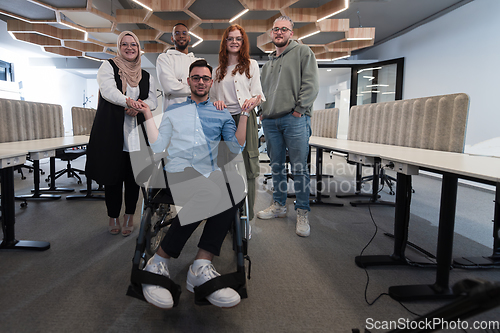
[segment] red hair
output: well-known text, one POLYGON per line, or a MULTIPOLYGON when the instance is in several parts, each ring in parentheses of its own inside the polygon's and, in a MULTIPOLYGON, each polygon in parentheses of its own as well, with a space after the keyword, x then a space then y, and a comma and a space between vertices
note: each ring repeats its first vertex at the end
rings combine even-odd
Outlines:
POLYGON ((228 61, 227 40, 228 36, 230 32, 235 30, 239 30, 242 36, 242 44, 238 56, 238 62, 235 68, 232 72, 232 75, 234 75, 238 72, 241 74, 245 73, 246 77, 249 79, 251 78, 250 73, 250 65, 249 46, 249 42, 248 37, 243 28, 239 24, 234 24, 227 28, 224 33, 220 44, 219 59, 219 67, 216 72, 216 78, 217 82, 221 82, 227 74, 228 61))

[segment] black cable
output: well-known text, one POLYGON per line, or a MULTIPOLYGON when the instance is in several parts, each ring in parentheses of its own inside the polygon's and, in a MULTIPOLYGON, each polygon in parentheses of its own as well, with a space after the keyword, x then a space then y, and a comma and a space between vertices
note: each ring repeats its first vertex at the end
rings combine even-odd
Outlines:
MULTIPOLYGON (((367 297, 367 293, 369 282, 369 276, 368 272, 366 268, 363 268, 367 277, 367 282, 366 282, 364 295, 365 301, 369 306, 373 305, 378 299, 385 295, 390 295, 387 293, 382 293, 378 296, 371 302, 369 302, 367 297)), ((371 238, 361 251, 359 256, 362 256, 365 250, 372 242, 376 236, 378 232, 378 227, 373 217, 370 206, 369 204, 368 206, 371 219, 375 227, 375 231, 371 238)))
MULTIPOLYGON (((365 302, 370 306, 376 303, 381 297, 385 295, 390 296, 388 293, 382 293, 379 295, 371 302, 368 301, 367 294, 369 282, 369 276, 368 272, 366 268, 363 268, 367 277, 367 281, 365 286, 365 290, 364 294, 365 302)), ((368 205, 369 213, 372 221, 375 227, 375 231, 373 235, 366 245, 365 245, 361 251, 359 256, 362 256, 365 250, 372 242, 376 236, 378 232, 378 227, 373 216, 371 209, 371 205, 368 205)), ((397 302, 406 310, 413 315, 418 317, 422 315, 420 315, 414 312, 409 309, 400 301, 397 302)))

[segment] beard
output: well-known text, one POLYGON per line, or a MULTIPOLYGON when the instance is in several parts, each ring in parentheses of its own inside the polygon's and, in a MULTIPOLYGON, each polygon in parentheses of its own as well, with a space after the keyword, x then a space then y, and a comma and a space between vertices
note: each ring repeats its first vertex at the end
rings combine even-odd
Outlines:
POLYGON ((191 92, 195 95, 199 97, 203 98, 207 96, 209 91, 207 90, 206 89, 203 93, 199 93, 196 89, 192 89, 191 92))
POLYGON ((188 47, 188 43, 186 40, 184 45, 183 43, 183 45, 176 42, 174 44, 177 50, 178 49, 179 51, 183 51, 188 47))
POLYGON ((273 39, 273 44, 277 47, 283 47, 287 45, 289 41, 289 39, 282 39, 282 41, 281 42, 277 42, 274 40, 273 39))

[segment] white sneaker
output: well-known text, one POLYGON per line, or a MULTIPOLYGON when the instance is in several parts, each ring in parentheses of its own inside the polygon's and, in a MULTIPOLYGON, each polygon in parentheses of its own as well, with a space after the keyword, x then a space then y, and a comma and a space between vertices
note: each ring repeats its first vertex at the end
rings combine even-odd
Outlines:
MULTIPOLYGON (((199 267, 196 272, 193 272, 192 265, 189 267, 186 284, 189 291, 194 293, 194 287, 198 287, 207 281, 220 275, 215 269, 212 264, 208 264, 199 267)), ((230 288, 224 288, 214 292, 205 298, 213 305, 224 308, 228 308, 233 307, 240 303, 241 297, 234 289, 230 288)))
MULTIPOLYGON (((143 294, 146 300, 151 304, 160 308, 165 309, 169 309, 173 307, 173 299, 171 294, 169 290, 160 286, 156 285, 151 285, 143 284, 143 294)), ((169 277, 168 269, 166 264, 162 262, 157 264, 152 263, 153 258, 150 258, 144 270, 150 272, 168 277, 169 277)))
POLYGON ((281 206, 278 202, 274 202, 272 205, 264 210, 260 211, 256 214, 259 219, 264 219, 281 218, 286 216, 286 212, 287 210, 286 206, 281 206))
POLYGON ((296 230, 296 234, 303 237, 306 237, 310 235, 310 227, 308 217, 308 211, 303 209, 297 209, 297 217, 296 230))

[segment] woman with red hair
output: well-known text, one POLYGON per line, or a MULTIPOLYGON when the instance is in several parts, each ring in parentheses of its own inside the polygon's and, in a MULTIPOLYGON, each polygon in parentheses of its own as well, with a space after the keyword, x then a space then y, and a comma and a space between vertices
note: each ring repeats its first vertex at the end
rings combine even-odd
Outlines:
POLYGON ((249 207, 248 217, 251 221, 254 215, 253 208, 255 200, 255 180, 259 175, 259 161, 257 116, 254 109, 265 99, 261 87, 259 67, 256 61, 250 58, 248 37, 243 28, 236 24, 226 28, 221 41, 219 55, 219 65, 213 73, 213 86, 210 92, 211 99, 218 110, 228 109, 237 125, 241 116, 249 117, 247 124, 246 145, 243 154, 247 178, 249 207))

